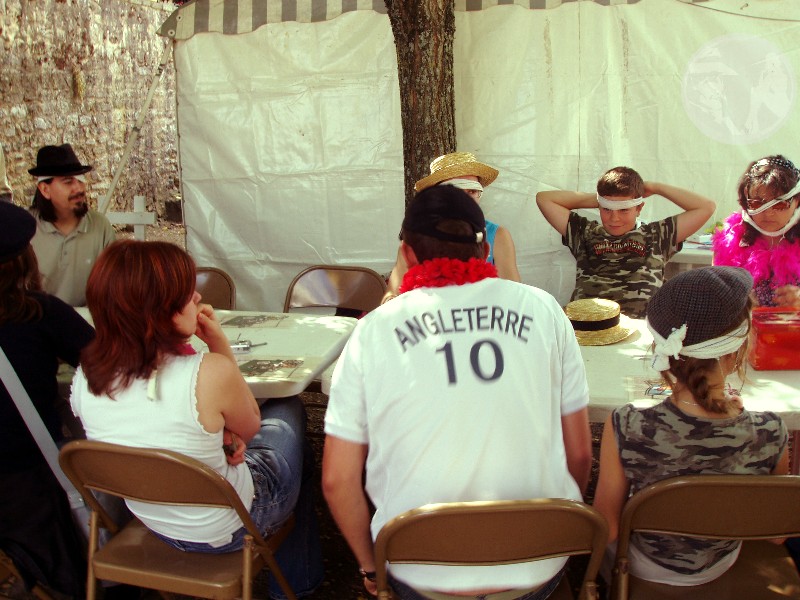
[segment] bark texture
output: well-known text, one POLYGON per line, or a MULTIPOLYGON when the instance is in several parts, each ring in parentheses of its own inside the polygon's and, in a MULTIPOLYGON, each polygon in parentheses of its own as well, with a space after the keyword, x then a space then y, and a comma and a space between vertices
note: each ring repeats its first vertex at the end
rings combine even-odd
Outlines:
POLYGON ((429 173, 429 163, 438 156, 456 150, 453 77, 453 42, 455 30, 454 13, 454 0, 385 0, 396 46, 401 106, 406 204, 414 197, 414 182, 429 173))

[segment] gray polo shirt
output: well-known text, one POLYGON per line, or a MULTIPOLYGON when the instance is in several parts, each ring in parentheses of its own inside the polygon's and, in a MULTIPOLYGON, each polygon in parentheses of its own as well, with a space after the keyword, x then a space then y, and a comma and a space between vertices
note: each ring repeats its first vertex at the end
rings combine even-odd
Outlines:
POLYGON ((112 226, 105 216, 91 209, 81 220, 76 228, 65 237, 52 223, 42 220, 36 210, 30 211, 37 220, 37 230, 31 242, 37 257, 45 291, 58 297, 65 302, 73 306, 82 306, 86 304, 85 289, 89 274, 99 253, 107 246, 115 240, 115 234, 112 226))

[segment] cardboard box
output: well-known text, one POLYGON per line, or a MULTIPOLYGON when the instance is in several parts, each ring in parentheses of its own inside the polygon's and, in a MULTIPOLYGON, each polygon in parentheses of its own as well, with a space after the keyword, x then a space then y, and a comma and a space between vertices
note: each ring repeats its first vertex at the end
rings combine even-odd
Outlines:
POLYGON ((795 370, 800 369, 800 310, 783 307, 758 307, 753 310, 752 317, 752 324, 749 337, 749 362, 757 370, 795 370))

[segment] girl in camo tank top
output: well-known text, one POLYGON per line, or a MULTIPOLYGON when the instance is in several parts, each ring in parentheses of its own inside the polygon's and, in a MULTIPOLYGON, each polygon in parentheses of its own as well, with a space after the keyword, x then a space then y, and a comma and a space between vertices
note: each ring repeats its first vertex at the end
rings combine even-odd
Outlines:
MULTIPOLYGON (((726 389, 725 378, 733 372, 743 373, 753 281, 748 271, 735 267, 708 267, 684 272, 666 282, 652 298, 647 309, 647 324, 655 340, 653 365, 673 390, 670 398, 648 409, 628 405, 615 410, 606 422, 601 445, 600 474, 594 505, 609 520, 611 541, 605 570, 610 571, 621 512, 628 497, 645 487, 662 479, 691 474, 782 474, 788 473, 787 429, 778 416, 770 412, 757 413, 744 410, 740 396, 726 389)), ((735 562, 742 542, 635 533, 631 538, 630 573, 639 578, 678 586, 699 585, 719 577, 735 562)))

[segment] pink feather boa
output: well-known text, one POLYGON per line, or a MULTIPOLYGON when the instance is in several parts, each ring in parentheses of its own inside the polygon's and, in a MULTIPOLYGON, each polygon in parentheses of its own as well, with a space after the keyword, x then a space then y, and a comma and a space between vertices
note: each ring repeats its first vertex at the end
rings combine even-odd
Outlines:
POLYGON ((739 266, 750 272, 756 284, 764 280, 768 281, 772 289, 785 285, 797 285, 800 280, 800 242, 796 241, 792 243, 783 240, 776 246, 770 249, 769 238, 760 235, 751 246, 741 246, 740 241, 745 231, 745 226, 740 213, 734 213, 727 218, 725 228, 714 233, 712 240, 715 265, 739 266))

